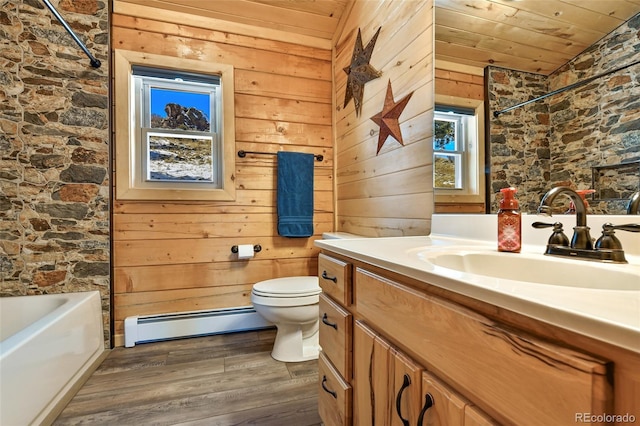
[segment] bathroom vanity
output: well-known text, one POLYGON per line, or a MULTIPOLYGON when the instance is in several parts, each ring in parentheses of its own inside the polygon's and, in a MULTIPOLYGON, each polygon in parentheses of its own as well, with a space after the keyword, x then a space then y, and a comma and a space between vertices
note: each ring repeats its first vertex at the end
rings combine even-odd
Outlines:
MULTIPOLYGON (((318 274, 323 292, 320 303, 319 411, 325 425, 483 425, 506 424, 528 425, 622 424, 640 420, 640 279, 639 265, 590 265, 592 276, 601 273, 621 274, 621 286, 611 282, 612 289, 582 282, 563 285, 526 281, 527 270, 520 271, 521 279, 498 278, 456 270, 454 264, 443 267, 433 260, 433 253, 455 255, 480 253, 488 259, 496 253, 494 245, 483 241, 433 236, 321 241, 315 242, 320 248, 318 274)), ((552 269, 581 262, 567 259, 559 264, 537 253, 539 246, 525 246, 522 254, 500 254, 536 263, 549 261, 552 269)))

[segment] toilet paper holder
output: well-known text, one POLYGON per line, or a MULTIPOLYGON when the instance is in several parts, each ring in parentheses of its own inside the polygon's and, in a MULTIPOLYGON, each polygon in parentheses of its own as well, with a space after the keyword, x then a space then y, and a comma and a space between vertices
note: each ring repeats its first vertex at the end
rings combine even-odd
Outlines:
MULTIPOLYGON (((253 251, 256 253, 260 252, 262 249, 263 248, 259 245, 254 245, 253 247, 253 251)), ((231 252, 234 253, 238 253, 238 247, 239 246, 235 245, 231 247, 231 252)))

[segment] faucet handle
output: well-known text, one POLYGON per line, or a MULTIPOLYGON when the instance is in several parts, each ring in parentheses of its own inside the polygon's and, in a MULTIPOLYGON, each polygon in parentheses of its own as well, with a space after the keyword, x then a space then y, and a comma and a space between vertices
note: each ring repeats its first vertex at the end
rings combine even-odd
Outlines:
POLYGON ((532 223, 532 227, 539 229, 551 227, 553 227, 557 224, 561 224, 560 225, 562 228, 562 224, 558 222, 552 224, 552 223, 539 222, 537 221, 532 223))
POLYGON ((532 223, 532 227, 539 229, 553 227, 553 233, 549 239, 547 244, 552 245, 569 246, 570 244, 568 237, 564 234, 563 229, 563 224, 560 222, 551 223, 537 222, 532 223))
POLYGON ((595 246, 596 249, 615 249, 619 250, 623 248, 618 238, 614 235, 616 230, 622 230, 630 232, 640 232, 640 224, 632 224, 614 225, 610 223, 605 223, 602 228, 603 228, 601 237, 596 241, 595 246))
POLYGON ((613 230, 622 230, 630 232, 640 232, 640 224, 632 224, 614 225, 610 223, 605 223, 603 226, 603 233, 604 231, 613 230))

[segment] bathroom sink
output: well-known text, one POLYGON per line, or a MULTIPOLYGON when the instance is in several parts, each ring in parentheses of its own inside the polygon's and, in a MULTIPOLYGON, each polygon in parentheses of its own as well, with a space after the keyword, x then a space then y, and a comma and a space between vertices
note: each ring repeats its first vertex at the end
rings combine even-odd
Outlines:
POLYGON ((541 255, 504 253, 483 251, 452 251, 426 250, 417 254, 419 258, 435 266, 457 271, 500 279, 516 280, 548 285, 597 289, 620 290, 640 290, 640 276, 637 268, 629 265, 609 265, 579 260, 564 260, 541 255))

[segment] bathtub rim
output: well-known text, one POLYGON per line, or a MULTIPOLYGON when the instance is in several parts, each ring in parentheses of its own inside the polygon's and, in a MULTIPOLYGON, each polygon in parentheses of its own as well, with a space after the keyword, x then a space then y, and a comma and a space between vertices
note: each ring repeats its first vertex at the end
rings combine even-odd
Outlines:
MULTIPOLYGON (((104 328, 101 314, 99 318, 94 318, 94 324, 100 328, 99 344, 92 345, 92 351, 87 351, 87 356, 82 364, 77 363, 69 375, 64 376, 64 383, 40 410, 31 417, 29 425, 52 425, 72 399, 109 354, 111 350, 107 348, 104 339, 104 328)), ((82 292, 57 293, 38 295, 16 296, 6 296, 2 299, 15 301, 30 297, 42 297, 63 298, 67 299, 55 310, 47 313, 41 317, 27 325, 19 331, 9 336, 2 341, 3 345, 2 357, 9 357, 16 351, 20 350, 32 336, 39 336, 43 331, 43 325, 60 319, 69 314, 67 305, 71 305, 70 310, 77 310, 77 305, 85 303, 92 304, 94 312, 102 312, 101 293, 96 290, 82 292), (60 316, 60 309, 64 310, 60 316)))
POLYGON ((20 343, 25 340, 23 336, 33 336, 35 331, 39 331, 43 329, 42 325, 47 324, 57 316, 57 310, 64 307, 70 303, 75 303, 79 300, 82 301, 96 297, 95 294, 100 298, 100 293, 96 290, 84 292, 60 293, 56 293, 37 295, 13 296, 7 296, 0 298, 9 300, 10 302, 14 302, 28 298, 36 297, 67 298, 71 299, 65 301, 54 309, 36 320, 31 322, 23 328, 0 341, 3 344, 0 347, 0 358, 10 355, 14 351, 20 349, 20 343), (5 347, 9 347, 8 351, 5 347))

